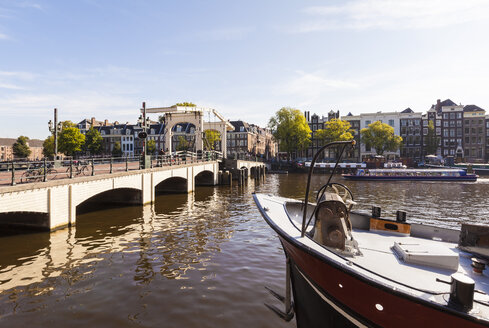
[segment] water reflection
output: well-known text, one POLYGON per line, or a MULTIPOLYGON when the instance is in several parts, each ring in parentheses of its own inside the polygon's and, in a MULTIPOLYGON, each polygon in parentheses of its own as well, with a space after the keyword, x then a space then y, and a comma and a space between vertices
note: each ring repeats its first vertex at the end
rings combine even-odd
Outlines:
MULTIPOLYGON (((265 181, 249 181, 246 186, 198 187, 194 193, 158 195, 153 206, 115 208, 79 215, 75 227, 50 233, 12 236, 0 238, 0 324, 7 326, 20 326, 34 323, 38 326, 102 326, 106 327, 163 326, 170 322, 182 327, 259 327, 294 326, 284 324, 263 306, 263 302, 276 302, 262 287, 267 285, 278 291, 283 290, 284 278, 284 257, 277 236, 261 217, 252 201, 251 192, 256 191, 300 199, 304 197, 307 175, 268 175, 265 181)), ((393 216, 398 209, 408 211, 408 220, 454 227, 465 221, 489 224, 489 218, 483 216, 489 209, 485 196, 489 191, 489 180, 481 180, 476 183, 459 184, 443 183, 381 183, 347 182, 359 204, 356 209, 369 211, 372 205, 381 206, 385 215, 393 216)), ((325 175, 313 175, 312 189, 316 190, 328 180, 325 175)), ((338 175, 334 180, 345 183, 338 175)))
MULTIPOLYGON (((169 279, 184 279, 188 270, 205 267, 215 253, 220 251, 220 244, 232 237, 232 224, 226 219, 227 213, 226 202, 221 201, 215 188, 202 188, 199 193, 158 196, 154 206, 115 208, 78 215, 75 228, 48 233, 0 238, 2 253, 0 258, 1 316, 20 309, 24 312, 34 310, 16 302, 19 297, 28 298, 50 293, 53 288, 67 287, 65 296, 71 296, 84 291, 73 287, 93 278, 100 269, 99 263, 107 261, 109 266, 120 261, 133 263, 133 281, 139 284, 149 284, 157 274, 169 279)), ((45 305, 37 298, 35 309, 39 310, 45 305)), ((85 291, 93 289, 93 283, 83 287, 85 291)))

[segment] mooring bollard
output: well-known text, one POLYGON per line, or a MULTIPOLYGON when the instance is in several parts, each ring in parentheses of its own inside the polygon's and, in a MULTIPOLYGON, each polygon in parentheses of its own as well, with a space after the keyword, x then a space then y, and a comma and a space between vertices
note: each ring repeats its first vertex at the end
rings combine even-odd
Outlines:
POLYGON ((114 158, 110 157, 110 174, 114 173, 113 172, 113 159, 114 158))

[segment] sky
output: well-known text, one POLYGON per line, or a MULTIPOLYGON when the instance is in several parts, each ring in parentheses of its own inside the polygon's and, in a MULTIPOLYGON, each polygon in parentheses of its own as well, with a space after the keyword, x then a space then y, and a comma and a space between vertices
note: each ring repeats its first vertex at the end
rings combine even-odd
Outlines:
POLYGON ((21 0, 0 0, 0 137, 16 138, 20 135, 43 139, 49 135, 48 121, 53 118, 53 109, 58 107, 59 119, 79 122, 85 118, 136 123, 143 100, 150 107, 163 107, 187 101, 202 107, 214 108, 229 120, 240 120, 264 126, 281 107, 291 107, 321 115, 339 110, 341 115, 373 112, 401 111, 408 107, 423 113, 438 99, 450 99, 457 103, 477 105, 489 111, 489 1, 481 0, 345 0, 341 1, 297 0, 196 1, 102 0, 53 1, 21 0))

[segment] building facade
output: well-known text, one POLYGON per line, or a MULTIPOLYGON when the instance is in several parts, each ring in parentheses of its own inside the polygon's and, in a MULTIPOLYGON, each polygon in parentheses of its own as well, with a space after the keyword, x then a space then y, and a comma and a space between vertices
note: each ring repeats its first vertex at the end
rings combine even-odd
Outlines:
MULTIPOLYGON (((423 157, 422 151, 423 147, 423 132, 424 132, 422 124, 422 113, 415 113, 412 109, 408 108, 399 114, 400 135, 402 138, 402 145, 400 150, 400 154, 401 158, 409 159, 409 161, 414 162, 420 162, 423 157)), ((413 162, 408 164, 414 164, 413 162)))
POLYGON ((485 110, 475 105, 466 105, 463 109, 463 143, 464 157, 466 162, 477 163, 484 162, 486 159, 486 142, 487 132, 485 114, 486 114, 485 110))
MULTIPOLYGON (((0 138, 0 161, 10 161, 15 159, 13 150, 13 146, 17 140, 13 138, 0 138)), ((30 139, 26 142, 32 152, 27 159, 33 161, 40 160, 44 157, 43 152, 43 140, 34 139, 30 139)))
POLYGON ((230 121, 234 128, 234 130, 227 132, 227 157, 238 159, 253 158, 257 157, 266 159, 274 158, 277 154, 278 149, 271 132, 269 129, 258 127, 258 126, 241 121, 230 121))

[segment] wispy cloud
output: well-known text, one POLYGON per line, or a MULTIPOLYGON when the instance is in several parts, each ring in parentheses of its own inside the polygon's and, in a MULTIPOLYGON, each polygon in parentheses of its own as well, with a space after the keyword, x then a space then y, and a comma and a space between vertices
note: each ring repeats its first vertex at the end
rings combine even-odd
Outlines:
POLYGON ((0 33, 0 40, 8 40, 9 38, 6 34, 0 33))
POLYGON ((337 6, 316 6, 304 8, 303 12, 309 16, 308 21, 295 27, 293 32, 310 32, 335 29, 354 29, 358 30, 369 29, 416 29, 435 28, 489 19, 489 2, 482 0, 433 0, 429 1, 421 0, 353 0, 337 6))
POLYGON ((358 88, 359 86, 357 83, 350 81, 325 77, 322 73, 308 73, 301 71, 296 72, 296 76, 284 84, 280 85, 276 90, 280 93, 297 96, 307 102, 312 102, 320 98, 326 93, 344 89, 358 88))
POLYGON ((255 29, 251 27, 234 27, 230 28, 223 28, 200 31, 198 34, 198 37, 206 41, 229 41, 240 40, 244 38, 252 32, 255 29))
POLYGON ((28 72, 16 71, 0 71, 0 78, 12 78, 26 80, 33 80, 36 76, 36 74, 28 72))
POLYGON ((0 82, 0 89, 18 90, 25 90, 25 88, 12 84, 9 84, 0 82))
POLYGON ((24 1, 25 2, 19 2, 17 5, 18 7, 23 8, 31 8, 39 10, 43 11, 42 10, 44 9, 41 5, 37 3, 24 1))

